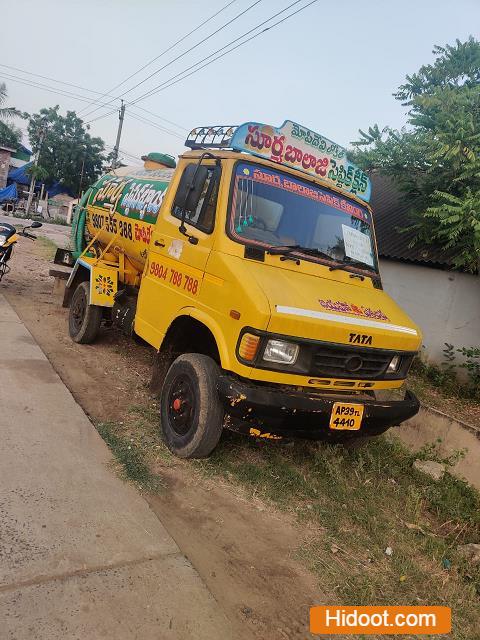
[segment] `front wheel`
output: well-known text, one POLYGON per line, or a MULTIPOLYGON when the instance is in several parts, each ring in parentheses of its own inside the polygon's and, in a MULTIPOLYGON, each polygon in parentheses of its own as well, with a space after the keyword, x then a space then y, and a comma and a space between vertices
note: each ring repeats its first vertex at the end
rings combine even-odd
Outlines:
POLYGON ((161 426, 166 444, 175 455, 182 458, 200 458, 207 457, 217 445, 220 438, 223 426, 224 411, 219 400, 216 383, 219 373, 219 367, 210 357, 200 354, 183 354, 177 358, 170 367, 165 378, 160 397, 160 410, 161 426))
POLYGON ((69 314, 69 336, 76 342, 80 344, 88 344, 94 342, 100 326, 103 311, 102 307, 89 304, 89 283, 85 281, 79 283, 73 294, 70 305, 69 314))

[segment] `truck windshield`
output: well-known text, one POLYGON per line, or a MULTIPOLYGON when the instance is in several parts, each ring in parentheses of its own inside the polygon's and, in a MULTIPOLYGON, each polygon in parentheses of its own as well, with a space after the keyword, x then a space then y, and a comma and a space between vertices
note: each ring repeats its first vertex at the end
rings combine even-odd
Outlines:
POLYGON ((232 211, 229 222, 231 235, 239 241, 268 248, 277 247, 292 247, 300 254, 305 247, 305 256, 312 260, 330 260, 336 264, 354 264, 358 269, 364 265, 369 271, 376 267, 370 212, 366 208, 338 194, 282 172, 244 162, 236 165, 232 203, 232 211))

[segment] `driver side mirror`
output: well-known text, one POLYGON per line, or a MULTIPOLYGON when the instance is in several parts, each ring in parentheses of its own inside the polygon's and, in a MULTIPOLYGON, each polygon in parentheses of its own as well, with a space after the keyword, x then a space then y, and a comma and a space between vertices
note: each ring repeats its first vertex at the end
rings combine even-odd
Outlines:
POLYGON ((30 226, 30 228, 37 228, 42 227, 42 223, 37 221, 34 221, 30 226))
POLYGON ((182 175, 173 203, 173 209, 177 208, 184 212, 191 212, 195 211, 201 198, 208 175, 208 169, 205 165, 197 164, 190 164, 185 169, 182 175))

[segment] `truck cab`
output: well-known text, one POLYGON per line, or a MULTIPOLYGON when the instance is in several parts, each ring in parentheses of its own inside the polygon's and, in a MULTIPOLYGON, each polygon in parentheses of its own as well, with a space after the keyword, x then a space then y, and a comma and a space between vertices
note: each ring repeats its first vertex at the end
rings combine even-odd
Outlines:
POLYGON ((70 322, 70 334, 77 342, 92 341, 101 322, 106 320, 143 339, 157 351, 151 386, 160 397, 160 421, 166 444, 180 457, 202 457, 211 453, 225 427, 257 437, 276 439, 296 437, 342 442, 377 435, 417 413, 420 404, 404 383, 411 363, 421 344, 420 330, 382 289, 374 231, 374 216, 368 204, 370 184, 367 176, 347 160, 345 150, 326 138, 288 120, 279 128, 252 122, 238 127, 201 127, 192 131, 185 144, 189 147, 169 174, 141 176, 108 176, 93 187, 83 203, 87 236, 67 286, 66 303, 78 322, 70 322))

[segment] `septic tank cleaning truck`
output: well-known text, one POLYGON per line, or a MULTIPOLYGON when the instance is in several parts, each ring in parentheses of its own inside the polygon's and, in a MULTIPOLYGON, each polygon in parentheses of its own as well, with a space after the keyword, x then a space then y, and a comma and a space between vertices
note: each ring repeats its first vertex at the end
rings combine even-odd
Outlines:
POLYGON ((69 307, 69 333, 77 343, 93 343, 101 324, 120 327, 126 334, 138 336, 155 349, 156 357, 152 380, 159 395, 161 429, 168 447, 179 457, 203 457, 213 452, 224 427, 258 437, 275 439, 297 437, 343 442, 376 435, 416 414, 420 403, 403 383, 422 340, 418 327, 383 290, 378 266, 373 215, 368 203, 371 187, 366 173, 348 161, 343 148, 319 134, 290 120, 278 128, 253 122, 236 127, 220 126, 194 128, 185 142, 189 149, 178 161, 162 154, 149 154, 144 167, 113 170, 88 189, 76 210, 74 266, 67 284, 64 304, 69 307))

